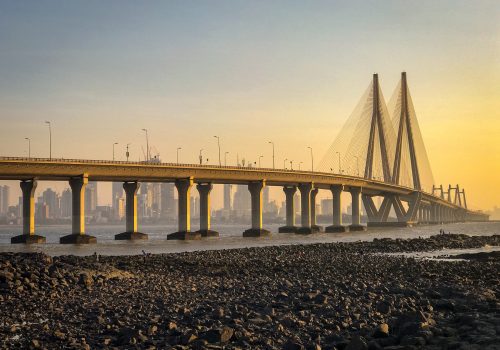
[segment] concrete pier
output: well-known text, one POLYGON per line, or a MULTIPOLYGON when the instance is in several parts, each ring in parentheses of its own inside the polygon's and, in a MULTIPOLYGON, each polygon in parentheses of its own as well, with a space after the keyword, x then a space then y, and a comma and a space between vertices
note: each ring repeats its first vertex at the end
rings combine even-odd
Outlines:
POLYGON ((23 225, 23 233, 20 235, 11 238, 11 243, 15 244, 22 243, 28 244, 37 243, 45 243, 46 239, 45 237, 35 234, 35 200, 34 196, 37 185, 36 180, 29 180, 25 181, 21 181, 20 185, 22 192, 22 203, 23 225))
POLYGON ((341 195, 344 189, 343 185, 330 185, 330 189, 332 193, 333 209, 333 224, 325 228, 325 232, 331 233, 335 233, 344 232, 348 231, 348 227, 342 225, 342 216, 341 199, 341 195))
POLYGON ((254 182, 249 183, 248 188, 250 192, 251 196, 251 207, 252 227, 249 229, 243 232, 243 237, 254 237, 269 236, 271 232, 263 228, 262 223, 262 207, 263 203, 262 198, 262 191, 265 186, 265 180, 254 182))
POLYGON ((69 182, 72 192, 72 234, 60 238, 60 244, 81 244, 96 243, 96 238, 85 234, 85 188, 88 182, 87 174, 83 176, 72 178, 69 182))
POLYGON ((199 193, 200 203, 200 228, 197 232, 201 234, 202 237, 219 237, 219 232, 211 230, 211 206, 210 193, 213 187, 212 183, 200 183, 196 186, 199 193))
POLYGON ((351 194, 352 202, 351 206, 352 210, 352 223, 349 227, 350 232, 351 231, 364 231, 366 230, 366 226, 361 225, 360 220, 360 200, 361 188, 359 187, 350 187, 349 191, 351 194))
POLYGON ((319 232, 323 232, 323 227, 319 225, 317 225, 316 220, 316 199, 318 192, 318 188, 312 188, 310 196, 311 196, 310 200, 311 212, 311 227, 314 231, 319 232))
POLYGON ((296 186, 284 186, 283 189, 286 199, 286 225, 279 228, 279 233, 295 233, 298 229, 295 223, 295 215, 294 196, 296 192, 297 188, 296 186))
POLYGON ((301 194, 301 227, 296 230, 297 234, 310 234, 319 232, 311 226, 311 193, 314 187, 313 183, 301 183, 298 187, 301 194))
POLYGON ((178 194, 178 231, 167 236, 167 240, 192 240, 201 238, 201 234, 198 232, 191 232, 191 228, 190 207, 190 191, 193 184, 193 178, 191 177, 189 178, 176 180, 175 184, 178 194))
POLYGON ((137 192, 140 186, 139 182, 125 182, 123 185, 126 197, 126 231, 122 233, 115 235, 115 240, 131 240, 148 239, 148 235, 137 231, 138 226, 137 221, 137 192))

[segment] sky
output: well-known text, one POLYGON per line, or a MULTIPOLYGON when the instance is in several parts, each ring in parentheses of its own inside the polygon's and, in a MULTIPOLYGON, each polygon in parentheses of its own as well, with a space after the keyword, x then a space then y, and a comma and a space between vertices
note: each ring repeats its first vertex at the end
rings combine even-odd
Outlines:
MULTIPOLYGON (((500 204, 500 3, 496 1, 251 1, 110 1, 43 1, 2 0, 0 9, 0 156, 25 156, 28 152, 26 137, 31 138, 31 156, 46 157, 49 151, 47 120, 52 123, 54 157, 93 159, 112 159, 112 144, 117 142, 115 159, 125 160, 125 145, 130 143, 131 160, 142 158, 146 143, 143 128, 149 129, 150 144, 165 162, 175 162, 178 146, 180 162, 197 163, 200 148, 210 163, 217 163, 217 141, 213 136, 220 135, 222 154, 228 151, 227 164, 235 164, 237 156, 253 163, 262 155, 262 166, 272 166, 270 139, 275 143, 277 165, 287 158, 306 168, 310 163, 309 145, 318 161, 323 156, 369 84, 373 73, 377 73, 387 101, 399 81, 401 71, 405 70, 436 184, 457 184, 466 189, 469 205, 477 209, 488 209, 500 204)), ((45 183, 38 187, 65 188, 66 184, 45 183)), ((220 205, 221 193, 214 193, 214 207, 220 205)), ((110 202, 110 194, 99 200, 104 204, 110 202)), ((108 185, 102 185, 104 193, 110 193, 108 185)))

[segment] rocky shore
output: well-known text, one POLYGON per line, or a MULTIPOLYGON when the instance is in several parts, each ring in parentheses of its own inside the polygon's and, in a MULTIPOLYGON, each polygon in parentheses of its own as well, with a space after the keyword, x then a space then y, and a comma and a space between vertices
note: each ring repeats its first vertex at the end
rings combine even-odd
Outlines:
POLYGON ((134 349, 348 349, 500 349, 500 262, 498 254, 492 254, 486 259, 472 259, 465 261, 427 260, 380 254, 388 252, 418 252, 451 248, 471 248, 500 245, 500 236, 437 235, 427 239, 398 240, 384 239, 367 242, 284 246, 157 255, 131 256, 50 257, 42 254, 0 253, 0 348, 92 349, 109 348, 134 349))

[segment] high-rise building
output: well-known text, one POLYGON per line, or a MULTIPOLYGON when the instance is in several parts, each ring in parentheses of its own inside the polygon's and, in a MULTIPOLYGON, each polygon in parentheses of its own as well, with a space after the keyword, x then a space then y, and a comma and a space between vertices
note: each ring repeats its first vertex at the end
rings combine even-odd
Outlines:
POLYGON ((224 204, 223 209, 228 212, 230 212, 232 209, 232 185, 230 184, 224 184, 224 204))
POLYGON ((88 182, 87 186, 85 188, 85 211, 87 215, 95 211, 97 206, 97 182, 88 182))
POLYGON ((327 199, 322 199, 321 202, 321 214, 324 215, 333 215, 333 202, 331 198, 327 199))
POLYGON ((174 195, 174 184, 170 183, 160 183, 160 212, 161 212, 160 216, 163 218, 175 218, 176 209, 174 195))
POLYGON ((151 198, 151 216, 155 218, 159 218, 161 215, 161 184, 159 183, 154 183, 150 184, 152 200, 151 198))
POLYGON ((10 187, 6 185, 2 186, 0 186, 0 214, 7 214, 9 205, 10 187))
POLYGON ((269 193, 270 188, 267 186, 266 185, 263 189, 263 211, 266 212, 270 212, 270 208, 269 193))
POLYGON ((41 200, 42 198, 42 202, 47 208, 43 210, 47 210, 46 214, 44 214, 45 218, 51 218, 51 219, 60 217, 60 208, 59 197, 57 193, 50 188, 48 188, 42 193, 41 200))
POLYGON ((72 215, 72 194, 71 189, 67 188, 62 192, 60 200, 61 217, 66 218, 70 218, 72 215))
POLYGON ((234 195, 233 205, 233 209, 237 216, 241 216, 248 217, 250 216, 251 208, 251 196, 247 186, 241 185, 237 185, 236 191, 234 195))

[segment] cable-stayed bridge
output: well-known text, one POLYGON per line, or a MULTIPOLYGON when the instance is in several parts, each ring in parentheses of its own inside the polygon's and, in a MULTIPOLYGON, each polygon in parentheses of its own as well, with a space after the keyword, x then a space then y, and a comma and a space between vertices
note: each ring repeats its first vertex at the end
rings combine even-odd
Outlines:
POLYGON ((269 235, 262 222, 262 191, 265 186, 282 186, 286 199, 286 225, 280 228, 280 232, 307 234, 323 231, 316 223, 316 199, 319 189, 332 192, 333 224, 323 230, 329 232, 359 231, 367 228, 361 224, 361 212, 364 205, 369 226, 407 226, 417 224, 434 224, 454 222, 488 220, 488 215, 468 209, 464 188, 448 185, 446 193, 442 185, 435 184, 408 87, 406 74, 402 73, 401 80, 387 106, 376 74, 354 111, 318 166, 314 171, 205 165, 65 159, 0 157, 0 179, 20 181, 23 200, 23 234, 11 238, 12 243, 45 243, 45 238, 35 234, 34 207, 37 182, 45 180, 69 181, 72 192, 72 234, 60 238, 61 243, 93 243, 95 238, 85 234, 85 218, 84 207, 85 187, 88 181, 122 181, 126 197, 126 232, 116 235, 116 239, 146 239, 147 235, 137 231, 137 192, 141 182, 174 182, 178 193, 178 231, 167 235, 167 239, 196 239, 219 234, 210 227, 210 194, 214 184, 247 184, 251 195, 251 227, 242 234, 251 237, 269 235), (200 230, 191 230, 190 209, 190 193, 194 183, 199 193, 200 201, 200 230), (351 195, 352 221, 348 227, 342 223, 342 191, 348 191, 351 195), (300 225, 295 222, 294 196, 298 189, 300 193, 300 225))

